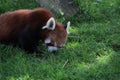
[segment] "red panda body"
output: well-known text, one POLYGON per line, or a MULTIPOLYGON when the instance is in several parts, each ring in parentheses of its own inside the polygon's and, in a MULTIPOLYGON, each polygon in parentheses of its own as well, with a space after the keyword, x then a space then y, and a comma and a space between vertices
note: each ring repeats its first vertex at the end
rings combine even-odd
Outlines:
POLYGON ((39 14, 39 12, 36 12, 39 10, 18 10, 13 12, 9 12, 1 15, 0 18, 0 40, 5 40, 5 41, 10 39, 15 38, 16 33, 18 33, 22 31, 25 27, 30 27, 31 29, 35 29, 39 24, 39 28, 41 24, 41 29, 43 25, 44 26, 47 21, 51 16, 52 18, 52 14, 45 11, 45 9, 41 9, 40 7, 39 11, 43 14, 39 14))
POLYGON ((37 46, 40 39, 41 40, 44 42, 49 36, 50 39, 50 43, 48 44, 47 42, 47 45, 51 45, 55 44, 56 41, 57 47, 59 47, 59 45, 64 43, 66 41, 67 33, 65 28, 64 25, 63 25, 59 23, 55 20, 55 22, 54 21, 54 17, 51 12, 43 8, 37 8, 39 9, 29 10, 17 10, 12 12, 8 12, 4 14, 3 13, 0 17, 0 41, 4 43, 13 43, 19 46, 25 50, 28 51, 32 52, 37 50, 37 46), (45 27, 46 25, 50 27, 53 26, 53 22, 55 26, 54 26, 55 28, 54 30, 47 27, 44 28, 46 29, 43 29, 44 25, 45 27), (62 32, 64 34, 59 34, 62 32), (52 18, 52 19, 49 18, 53 17, 52 18), (47 24, 48 22, 48 25, 47 24), (59 37, 56 37, 57 36, 59 37))

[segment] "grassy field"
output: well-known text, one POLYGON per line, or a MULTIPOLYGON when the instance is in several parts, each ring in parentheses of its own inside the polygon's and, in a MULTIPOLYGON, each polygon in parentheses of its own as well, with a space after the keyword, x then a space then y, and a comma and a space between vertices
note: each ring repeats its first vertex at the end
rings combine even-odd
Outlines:
MULTIPOLYGON (((68 36, 68 40, 65 46, 57 51, 56 54, 51 53, 47 51, 45 46, 41 46, 43 52, 42 57, 35 56, 35 53, 31 54, 27 54, 23 51, 18 48, 13 48, 11 45, 7 46, 3 44, 0 44, 0 80, 120 80, 120 21, 118 9, 115 3, 119 3, 115 1, 120 1, 118 0, 114 0, 114 2, 115 7, 111 8, 112 12, 110 12, 107 17, 107 12, 105 12, 103 18, 100 17, 102 17, 98 9, 98 13, 96 15, 92 15, 92 14, 93 13, 88 11, 89 17, 87 17, 87 14, 82 14, 82 16, 85 16, 78 19, 77 18, 76 16, 74 20, 74 17, 69 20, 73 23, 70 29, 70 35, 68 36)), ((0 14, 5 12, 14 10, 19 9, 28 8, 30 9, 38 7, 38 4, 34 1, 36 0, 0 0, 0 14)), ((78 6, 81 4, 77 4, 82 0, 73 0, 75 1, 79 8, 84 7, 84 5, 82 6, 78 6)), ((94 8, 93 4, 90 8, 91 10, 94 9, 94 8)), ((113 0, 108 0, 111 5, 113 0)), ((97 9, 99 8, 101 12, 101 6, 100 4, 100 9, 98 5, 97 9)), ((104 10, 107 9, 105 6, 104 10)), ((98 0, 96 1, 100 1, 102 0, 98 0)), ((83 13, 85 9, 84 8, 83 13)), ((90 0, 93 1, 95 0, 90 0)))

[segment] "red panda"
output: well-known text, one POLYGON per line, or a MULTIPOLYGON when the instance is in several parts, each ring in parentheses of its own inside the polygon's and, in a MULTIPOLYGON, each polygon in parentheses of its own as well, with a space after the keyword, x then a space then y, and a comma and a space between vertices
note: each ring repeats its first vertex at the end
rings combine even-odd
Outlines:
POLYGON ((27 9, 19 10, 14 11, 5 13, 0 15, 0 42, 5 43, 12 43, 18 46, 26 51, 33 52, 38 50, 37 47, 40 39, 41 41, 47 45, 48 49, 48 51, 55 51, 59 48, 63 46, 67 39, 67 36, 69 32, 68 29, 70 25, 70 22, 67 23, 67 25, 64 25, 58 22, 57 21, 52 13, 46 9, 42 8, 36 8, 38 9, 31 10, 27 9))

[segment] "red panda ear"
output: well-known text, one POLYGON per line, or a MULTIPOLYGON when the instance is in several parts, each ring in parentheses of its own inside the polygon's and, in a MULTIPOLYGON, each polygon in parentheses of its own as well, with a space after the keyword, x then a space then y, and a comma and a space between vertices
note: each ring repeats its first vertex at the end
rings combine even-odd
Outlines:
POLYGON ((66 26, 65 27, 65 28, 67 32, 67 34, 71 33, 69 31, 70 23, 71 25, 70 21, 68 21, 66 26))
POLYGON ((56 25, 55 22, 55 20, 52 16, 47 22, 45 26, 42 27, 42 29, 45 29, 54 30, 56 25))

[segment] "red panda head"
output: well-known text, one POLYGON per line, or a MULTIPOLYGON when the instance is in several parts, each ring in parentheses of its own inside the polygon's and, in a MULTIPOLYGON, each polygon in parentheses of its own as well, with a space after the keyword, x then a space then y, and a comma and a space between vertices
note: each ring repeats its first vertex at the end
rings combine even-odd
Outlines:
POLYGON ((46 32, 47 34, 45 38, 44 37, 44 42, 48 47, 48 51, 52 52, 57 50, 58 48, 62 47, 65 43, 67 39, 67 36, 69 33, 68 29, 70 25, 70 22, 67 23, 67 25, 63 25, 55 21, 55 20, 52 16, 47 22, 45 26, 42 27, 43 30, 48 30, 50 31, 46 32))

